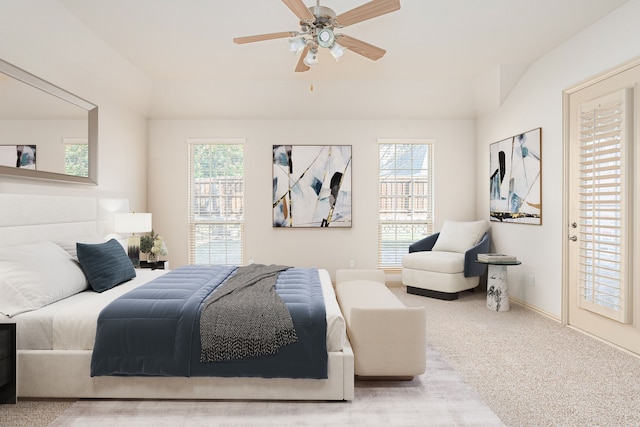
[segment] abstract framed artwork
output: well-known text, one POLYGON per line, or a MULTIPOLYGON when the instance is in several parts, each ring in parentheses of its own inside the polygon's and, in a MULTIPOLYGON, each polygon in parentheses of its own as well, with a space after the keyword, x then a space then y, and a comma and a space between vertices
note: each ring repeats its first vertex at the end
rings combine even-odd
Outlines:
POLYGON ((490 221, 542 225, 541 183, 541 128, 537 128, 527 132, 490 144, 490 221))
POLYGON ((340 228, 351 227, 352 221, 352 145, 273 145, 272 160, 273 167, 272 186, 272 197, 273 227, 300 228, 340 228))
POLYGON ((0 145, 0 165, 5 166, 36 170, 36 145, 0 145))

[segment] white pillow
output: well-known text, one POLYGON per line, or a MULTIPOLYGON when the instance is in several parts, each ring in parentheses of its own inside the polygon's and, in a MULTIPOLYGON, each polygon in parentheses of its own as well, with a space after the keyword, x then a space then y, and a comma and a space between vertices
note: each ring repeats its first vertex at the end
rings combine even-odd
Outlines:
POLYGON ((477 244, 482 238, 489 228, 488 222, 484 220, 468 222, 459 222, 446 220, 443 225, 432 251, 442 251, 463 253, 477 244))
POLYGON ((52 242, 42 242, 32 244, 4 247, 0 247, 0 313, 10 316, 37 309, 85 290, 88 285, 86 278, 80 266, 64 249, 52 242))
POLYGON ((88 244, 104 243, 105 239, 99 236, 82 236, 84 237, 79 237, 73 240, 57 240, 53 242, 66 251, 77 261, 77 253, 76 244, 79 243, 90 243, 88 244))

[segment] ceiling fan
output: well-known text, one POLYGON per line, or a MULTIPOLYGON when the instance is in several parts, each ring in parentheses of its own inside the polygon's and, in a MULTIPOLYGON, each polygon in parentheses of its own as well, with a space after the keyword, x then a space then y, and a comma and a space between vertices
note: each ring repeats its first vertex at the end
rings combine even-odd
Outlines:
POLYGON ((385 50, 347 35, 335 33, 335 30, 399 10, 400 6, 400 0, 373 0, 360 6, 338 15, 332 9, 320 5, 318 0, 316 6, 308 7, 300 0, 281 0, 300 20, 300 30, 233 38, 233 41, 238 44, 242 44, 282 38, 289 38, 290 50, 295 53, 301 53, 295 71, 300 72, 308 71, 318 61, 317 56, 319 47, 328 48, 336 60, 343 56, 345 48, 372 60, 377 60, 384 56, 385 50))

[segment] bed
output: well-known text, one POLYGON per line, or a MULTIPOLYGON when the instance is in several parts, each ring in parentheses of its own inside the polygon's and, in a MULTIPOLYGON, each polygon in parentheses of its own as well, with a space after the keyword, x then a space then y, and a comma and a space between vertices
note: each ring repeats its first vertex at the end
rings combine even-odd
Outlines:
POLYGON ((99 312, 113 300, 152 281, 172 273, 162 270, 138 269, 133 279, 100 293, 87 289, 76 271, 59 271, 56 257, 60 256, 60 248, 71 257, 76 242, 95 243, 109 235, 114 212, 129 210, 127 200, 80 197, 66 197, 0 194, 0 252, 6 261, 15 248, 27 248, 34 267, 31 275, 51 268, 54 272, 50 277, 65 277, 65 285, 51 295, 43 295, 40 308, 26 310, 11 317, 17 322, 18 340, 18 397, 74 398, 218 399, 319 400, 352 400, 354 393, 353 353, 346 335, 344 320, 338 306, 328 272, 321 269, 317 270, 326 312, 326 378, 314 378, 211 376, 91 376, 91 362, 99 312))

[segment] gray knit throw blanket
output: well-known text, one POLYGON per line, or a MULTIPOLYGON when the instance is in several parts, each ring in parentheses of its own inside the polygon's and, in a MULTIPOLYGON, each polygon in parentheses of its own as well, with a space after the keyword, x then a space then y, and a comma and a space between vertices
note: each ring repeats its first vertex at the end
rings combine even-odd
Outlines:
POLYGON ((287 306, 275 291, 275 283, 280 272, 290 267, 274 265, 251 264, 244 267, 239 267, 232 276, 205 300, 200 319, 201 362, 208 362, 234 360, 254 356, 275 354, 279 349, 289 344, 297 342, 298 338, 287 306))

